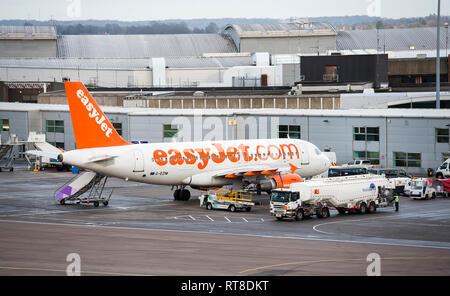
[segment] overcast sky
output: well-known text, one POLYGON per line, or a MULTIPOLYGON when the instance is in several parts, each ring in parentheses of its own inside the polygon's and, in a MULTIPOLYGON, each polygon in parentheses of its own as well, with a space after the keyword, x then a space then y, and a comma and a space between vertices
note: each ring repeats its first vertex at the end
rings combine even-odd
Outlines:
MULTIPOLYGON (((371 15, 392 18, 424 16, 437 12, 437 0, 119 0, 0 0, 0 19, 27 19, 48 20, 52 18, 56 20, 70 20, 103 19, 132 21, 147 20, 217 18, 271 18, 284 19, 292 17, 344 16, 349 15, 371 15)), ((447 16, 450 12, 450 0, 441 0, 441 14, 447 16)))

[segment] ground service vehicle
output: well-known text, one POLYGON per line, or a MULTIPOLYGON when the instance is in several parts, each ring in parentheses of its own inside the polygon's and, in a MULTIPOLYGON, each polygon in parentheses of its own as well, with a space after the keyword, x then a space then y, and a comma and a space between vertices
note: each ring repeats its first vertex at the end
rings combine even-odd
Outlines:
POLYGON ((435 175, 437 179, 441 179, 450 178, 450 158, 449 158, 441 164, 441 166, 436 170, 436 174, 435 175))
POLYGON ((392 206, 394 201, 393 192, 393 186, 385 176, 371 175, 366 174, 353 176, 329 178, 321 180, 292 184, 290 189, 280 189, 272 191, 270 206, 270 214, 280 220, 284 218, 293 218, 300 220, 307 216, 311 216, 315 215, 320 218, 325 218, 330 216, 330 209, 336 209, 339 213, 344 214, 347 212, 367 213, 371 213, 375 212, 377 208, 382 207, 392 206))
POLYGON ((437 182, 443 185, 441 185, 437 186, 436 195, 438 196, 445 197, 449 197, 450 195, 450 179, 436 179, 436 183, 437 182))
POLYGON ((411 179, 410 184, 409 197, 413 199, 420 199, 435 198, 436 196, 436 191, 432 183, 432 179, 428 178, 419 178, 415 179, 411 179))
POLYGON ((370 166, 371 164, 370 160, 354 160, 349 162, 348 161, 347 165, 359 165, 370 166))
POLYGON ((237 210, 241 210, 250 211, 252 206, 254 206, 251 193, 246 192, 224 191, 209 191, 208 193, 200 196, 199 198, 200 202, 200 206, 205 206, 207 210, 220 209, 231 210, 229 211, 234 212, 237 210))
POLYGON ((367 168, 359 166, 350 166, 346 167, 338 166, 333 166, 329 168, 328 173, 328 177, 338 177, 343 176, 358 175, 367 174, 367 168))
POLYGON ((398 194, 405 194, 404 189, 405 189, 405 185, 410 181, 412 177, 406 174, 406 173, 403 169, 393 168, 376 168, 368 170, 369 175, 370 174, 381 175, 385 175, 390 181, 394 183, 395 188, 395 192, 398 194))

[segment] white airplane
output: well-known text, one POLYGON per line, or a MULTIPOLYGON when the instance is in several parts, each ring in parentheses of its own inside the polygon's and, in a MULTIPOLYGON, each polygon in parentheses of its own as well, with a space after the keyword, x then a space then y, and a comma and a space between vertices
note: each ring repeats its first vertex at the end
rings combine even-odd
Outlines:
POLYGON ((329 169, 330 161, 315 145, 306 141, 293 139, 277 139, 187 142, 169 143, 155 143, 134 145, 121 138, 95 101, 81 82, 64 82, 72 120, 77 149, 59 154, 57 159, 67 165, 75 166, 101 174, 143 183, 170 185, 175 187, 174 200, 188 200, 190 196, 187 186, 196 189, 204 189, 221 187, 225 185, 233 185, 233 188, 242 188, 243 185, 256 184, 258 190, 270 191, 271 189, 289 186, 289 184, 302 181, 301 177, 309 177, 320 174, 329 169))

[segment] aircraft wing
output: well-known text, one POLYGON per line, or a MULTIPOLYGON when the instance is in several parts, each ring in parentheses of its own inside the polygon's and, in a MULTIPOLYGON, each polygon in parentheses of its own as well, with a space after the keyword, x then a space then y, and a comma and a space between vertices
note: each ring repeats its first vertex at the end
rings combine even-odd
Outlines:
POLYGON ((248 166, 230 169, 217 172, 213 177, 237 178, 241 178, 247 176, 256 176, 258 175, 267 176, 279 174, 293 173, 299 168, 291 164, 288 164, 285 166, 258 165, 248 166))

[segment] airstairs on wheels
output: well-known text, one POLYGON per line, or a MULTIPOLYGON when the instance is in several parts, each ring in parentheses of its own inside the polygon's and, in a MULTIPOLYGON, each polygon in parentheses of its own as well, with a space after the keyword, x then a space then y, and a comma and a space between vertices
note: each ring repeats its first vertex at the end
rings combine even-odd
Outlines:
POLYGON ((14 169, 13 165, 15 160, 19 158, 20 152, 19 146, 21 146, 25 144, 17 139, 19 138, 14 134, 10 134, 8 141, 5 143, 2 142, 1 135, 0 138, 0 172, 8 170, 8 171, 12 172, 14 169))
POLYGON ((5 164, 0 164, 0 171, 5 170, 13 171, 13 166, 14 158, 13 147, 14 146, 6 144, 8 145, 0 145, 0 163, 4 163, 5 164))
POLYGON ((92 172, 87 171, 73 178, 57 189, 54 194, 55 199, 62 205, 69 204, 92 204, 97 208, 101 202, 106 206, 107 206, 113 190, 107 193, 105 191, 105 187, 108 177, 92 172))

